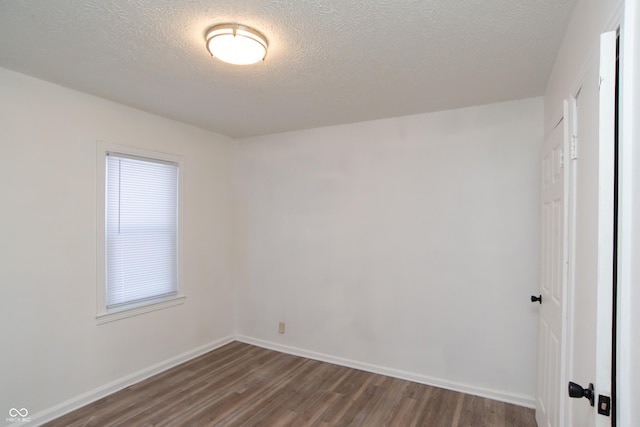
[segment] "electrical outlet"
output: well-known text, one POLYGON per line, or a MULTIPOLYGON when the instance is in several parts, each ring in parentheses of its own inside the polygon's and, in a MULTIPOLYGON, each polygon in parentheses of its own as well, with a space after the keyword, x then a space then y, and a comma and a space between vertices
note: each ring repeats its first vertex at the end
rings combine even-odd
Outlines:
POLYGON ((284 334, 285 332, 285 322, 279 322, 278 327, 278 331, 280 334, 284 334))

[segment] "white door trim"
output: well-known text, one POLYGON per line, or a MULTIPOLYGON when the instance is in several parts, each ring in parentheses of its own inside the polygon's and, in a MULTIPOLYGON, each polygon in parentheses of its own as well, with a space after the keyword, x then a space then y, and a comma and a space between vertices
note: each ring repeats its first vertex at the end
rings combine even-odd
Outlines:
POLYGON ((626 1, 624 20, 621 31, 620 64, 620 105, 619 170, 618 290, 617 319, 617 420, 620 426, 640 426, 640 406, 636 404, 633 398, 637 384, 640 380, 640 328, 636 326, 640 323, 640 290, 637 285, 640 281, 640 208, 640 146, 640 123, 637 119, 640 115, 640 86, 637 77, 640 73, 640 1, 626 1))
MULTIPOLYGON (((579 74, 583 79, 569 97, 570 142, 578 137, 577 159, 570 162, 569 181, 569 276, 567 292, 567 355, 566 364, 567 380, 580 382, 589 381, 595 384, 595 402, 597 406, 598 395, 611 396, 612 309, 613 259, 614 168, 615 90, 615 52, 616 32, 609 32, 601 35, 599 44, 608 56, 594 56, 602 49, 594 49, 587 68, 579 74), (587 78, 594 79, 593 70, 594 65, 598 67, 596 78, 600 77, 600 87, 597 98, 598 135, 589 135, 592 145, 584 146, 591 149, 591 156, 597 155, 596 163, 591 164, 597 177, 594 188, 587 188, 578 183, 578 172, 581 147, 580 142, 586 135, 578 135, 578 121, 584 119, 578 116, 577 102, 587 78), (577 185, 581 185, 583 198, 586 190, 597 202, 597 214, 594 247, 596 251, 594 276, 586 276, 582 279, 595 278, 594 283, 588 280, 584 283, 577 283, 578 273, 584 270, 577 270, 575 257, 579 250, 576 244, 578 239, 577 218, 585 213, 578 212, 577 185), (595 285, 595 299, 593 308, 594 326, 594 347, 583 348, 580 351, 595 351, 595 361, 594 372, 585 372, 585 364, 581 368, 583 379, 574 378, 574 364, 582 355, 576 353, 576 334, 580 326, 576 322, 576 299, 578 295, 585 292, 581 287, 588 283, 595 285), (597 147, 597 154, 592 153, 597 147)), ((598 427, 611 426, 611 418, 599 415, 593 407, 591 422, 598 427)), ((580 408, 582 404, 577 402, 566 405, 565 418, 565 425, 574 426, 572 407, 580 408)), ((591 332, 583 329, 581 337, 589 336, 591 332)), ((582 306, 582 317, 586 307, 582 306)), ((586 344, 582 337, 582 347, 586 344)), ((582 387, 587 387, 588 383, 583 383, 582 387)), ((589 86, 589 90, 593 90, 593 86, 589 86)), ((585 263, 584 257, 580 262, 585 263)))

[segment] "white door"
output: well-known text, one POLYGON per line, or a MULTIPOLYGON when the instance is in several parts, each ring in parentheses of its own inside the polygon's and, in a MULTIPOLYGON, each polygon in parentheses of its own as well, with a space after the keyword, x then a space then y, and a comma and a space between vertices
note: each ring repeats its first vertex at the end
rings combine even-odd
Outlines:
MULTIPOLYGON (((611 418, 597 413, 599 395, 611 396, 612 308, 613 264, 613 243, 615 123, 615 100, 616 36, 615 31, 601 35, 599 50, 586 70, 582 84, 572 98, 571 119, 572 137, 576 142, 576 149, 571 151, 569 192, 571 196, 569 219, 570 234, 569 261, 569 285, 567 297, 569 312, 568 332, 569 346, 567 379, 587 388, 590 382, 595 385, 595 407, 591 406, 586 398, 568 399, 566 411, 566 426, 586 427, 611 425, 611 418)), ((565 387, 563 398, 567 396, 565 387)))
POLYGON ((536 420, 539 427, 559 427, 563 425, 563 398, 564 368, 566 335, 564 318, 566 311, 565 302, 567 275, 568 240, 567 235, 567 200, 565 196, 568 184, 568 170, 565 166, 567 147, 567 131, 564 118, 552 132, 542 146, 541 155, 541 275, 538 340, 538 357, 536 411, 536 420))

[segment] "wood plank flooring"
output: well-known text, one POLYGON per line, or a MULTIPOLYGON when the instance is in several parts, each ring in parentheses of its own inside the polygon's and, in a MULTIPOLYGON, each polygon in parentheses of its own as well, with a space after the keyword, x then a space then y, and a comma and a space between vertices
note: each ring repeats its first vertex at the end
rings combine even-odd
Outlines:
POLYGON ((384 426, 411 427, 416 426, 453 427, 474 426, 509 427, 535 427, 534 410, 469 395, 281 353, 238 342, 234 342, 131 386, 59 418, 45 425, 50 427, 143 426, 363 426, 371 427, 384 426))

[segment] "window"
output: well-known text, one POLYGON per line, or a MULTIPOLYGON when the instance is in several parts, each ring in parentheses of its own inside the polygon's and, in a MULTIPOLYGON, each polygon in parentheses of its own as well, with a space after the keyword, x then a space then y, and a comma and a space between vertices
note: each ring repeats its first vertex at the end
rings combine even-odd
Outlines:
POLYGON ((99 258, 98 322, 102 323, 162 308, 184 302, 180 286, 179 249, 179 189, 181 166, 181 158, 164 154, 148 152, 127 147, 99 144, 99 207, 99 258))

